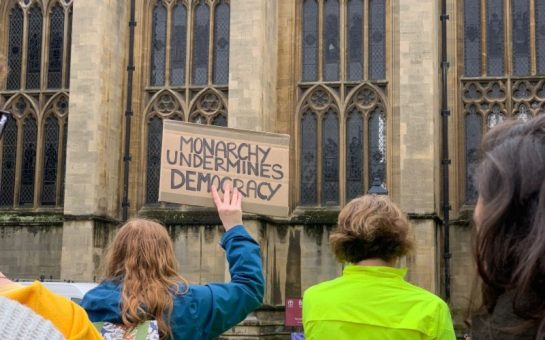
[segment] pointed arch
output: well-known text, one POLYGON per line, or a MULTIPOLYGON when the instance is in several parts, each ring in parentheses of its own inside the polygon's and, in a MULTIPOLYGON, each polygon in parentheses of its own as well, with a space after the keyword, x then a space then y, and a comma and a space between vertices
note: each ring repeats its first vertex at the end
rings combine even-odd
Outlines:
POLYGON ((22 119, 29 115, 33 115, 36 119, 39 111, 38 105, 33 98, 25 93, 19 93, 8 100, 5 105, 5 109, 11 112, 16 119, 22 119))
POLYGON ((213 88, 206 88, 197 95, 193 100, 191 104, 191 108, 189 112, 188 119, 191 122, 212 125, 216 125, 227 126, 227 100, 221 92, 213 88), (217 122, 221 122, 221 124, 217 124, 217 122))
POLYGON ((165 89, 154 94, 150 100, 145 110, 146 114, 145 115, 147 121, 151 116, 156 115, 162 118, 182 119, 183 120, 185 116, 183 110, 184 105, 183 100, 177 93, 169 89, 165 89))

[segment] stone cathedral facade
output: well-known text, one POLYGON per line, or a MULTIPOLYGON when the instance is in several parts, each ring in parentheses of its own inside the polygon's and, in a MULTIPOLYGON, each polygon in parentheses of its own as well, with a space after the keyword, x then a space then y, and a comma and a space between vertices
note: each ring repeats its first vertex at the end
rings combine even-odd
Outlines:
MULTIPOLYGON (((372 188, 385 190, 412 219, 417 247, 403 262, 409 269, 408 280, 442 296, 445 292, 441 189, 441 45, 440 0, 135 0, 134 51, 129 48, 130 1, 85 0, 0 0, 0 53, 6 57, 11 73, 0 86, 0 108, 14 113, 0 144, 0 270, 11 277, 85 281, 97 280, 101 258, 127 207, 129 217, 142 216, 162 220, 172 235, 182 274, 194 283, 228 280, 228 269, 218 242, 222 234, 213 210, 162 203, 157 200, 162 126, 164 118, 291 135, 289 219, 245 214, 245 225, 261 244, 267 285, 264 306, 229 335, 271 339, 289 334, 282 323, 285 297, 300 297, 309 285, 340 275, 343 265, 336 263, 328 246, 328 236, 343 205, 372 188), (124 147, 129 134, 128 204, 124 204, 124 147), (127 69, 130 53, 134 56, 134 76, 130 87, 127 69), (124 125, 129 100, 133 113, 129 129, 124 125)), ((447 31, 449 131, 450 245, 450 306, 460 333, 473 279, 470 218, 477 195, 473 180, 482 134, 506 118, 526 119, 545 111, 545 0, 447 0, 447 31)))

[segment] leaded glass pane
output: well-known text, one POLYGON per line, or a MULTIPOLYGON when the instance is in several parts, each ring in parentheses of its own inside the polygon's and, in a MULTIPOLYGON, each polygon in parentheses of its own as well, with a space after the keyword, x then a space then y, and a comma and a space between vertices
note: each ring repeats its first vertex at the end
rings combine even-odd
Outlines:
POLYGON ((192 80, 194 85, 203 85, 207 84, 208 80, 209 37, 210 33, 209 25, 210 15, 208 6, 204 0, 200 0, 195 11, 195 21, 193 35, 193 44, 194 42, 193 53, 192 80))
POLYGON ((172 85, 177 86, 183 85, 185 81, 186 46, 187 28, 187 14, 186 7, 179 1, 175 6, 173 11, 172 26, 171 49, 171 81, 172 85))
POLYGON ((376 80, 385 79, 385 10, 385 0, 369 0, 369 79, 376 80))
POLYGON ((67 140, 68 122, 66 121, 64 125, 63 147, 62 152, 63 157, 62 172, 62 177, 60 196, 60 204, 63 205, 64 203, 64 195, 65 183, 66 171, 67 149, 67 140))
POLYGON ((221 114, 214 118, 214 119, 212 124, 218 126, 227 127, 227 118, 222 114, 221 114))
POLYGON ((5 127, 3 137, 3 143, 2 164, 0 182, 0 206, 5 207, 9 207, 13 206, 14 200, 15 175, 16 167, 17 134, 17 125, 15 119, 9 119, 5 127))
POLYGON ((486 17, 487 33, 487 71, 489 76, 500 76, 504 74, 504 23, 503 4, 503 0, 487 0, 487 13, 486 17))
POLYGON ((34 197, 34 185, 36 161, 37 131, 36 120, 32 117, 28 117, 25 122, 23 132, 23 145, 21 175, 20 192, 19 205, 32 205, 34 197))
POLYGON ((369 187, 371 187, 376 180, 385 188, 386 174, 386 118, 382 109, 377 108, 370 114, 369 123, 369 140, 368 144, 369 150, 369 187))
POLYGON ((8 59, 8 63, 10 71, 8 74, 7 83, 7 90, 19 89, 20 87, 21 74, 22 56, 23 32, 23 11, 17 6, 11 10, 9 18, 9 38, 8 59))
POLYGON ((44 130, 45 137, 44 141, 43 176, 42 181, 42 196, 41 201, 42 205, 55 205, 56 201, 57 166, 58 162, 59 132, 59 127, 57 119, 51 116, 46 119, 44 130))
POLYGON ((481 2, 474 0, 465 0, 464 3, 464 75, 470 77, 477 77, 481 75, 481 2))
POLYGON ((324 16, 323 20, 324 24, 323 33, 323 55, 324 79, 327 81, 334 81, 339 79, 340 51, 339 10, 339 4, 338 0, 324 0, 324 16))
POLYGON ((48 88, 62 88, 62 77, 63 55, 64 33, 64 11, 61 5, 56 5, 52 10, 50 21, 49 51, 48 80, 48 88))
POLYGON ((322 169, 322 205, 339 205, 339 125, 336 111, 330 110, 324 115, 322 130, 323 139, 322 140, 323 164, 322 169))
MULTIPOLYGON (((530 25, 529 0, 517 0, 512 2, 512 33, 513 67, 513 74, 521 76, 530 74, 530 25)), ((545 16, 545 13, 540 14, 545 16)))
POLYGON ((532 118, 532 114, 531 113, 528 109, 526 105, 522 104, 520 105, 519 106, 518 110, 515 114, 516 119, 519 120, 526 122, 532 118))
POLYGON ((162 135, 162 120, 156 116, 150 119, 148 126, 148 143, 147 166, 147 174, 146 197, 146 203, 157 203, 158 201, 159 184, 161 155, 162 135))
POLYGON ((230 14, 229 9, 229 5, 223 0, 220 5, 216 8, 214 25, 214 84, 228 84, 229 68, 229 18, 230 14))
POLYGON ((151 75, 150 84, 153 86, 159 86, 164 85, 165 79, 166 48, 167 15, 167 10, 163 5, 162 1, 158 1, 153 12, 153 24, 151 54, 151 75))
POLYGON ((363 118, 361 112, 354 109, 348 114, 346 129, 346 192, 348 201, 363 194, 363 118))
POLYGON ((348 5, 347 32, 348 36, 347 37, 347 76, 348 80, 359 80, 363 79, 363 0, 349 0, 348 5))
POLYGON ((301 124, 301 195, 301 205, 313 205, 317 203, 317 119, 315 113, 308 111, 303 114, 301 124))
POLYGON ((536 35, 537 71, 541 75, 545 74, 545 0, 535 0, 535 13, 536 11, 535 19, 536 35))
POLYGON ((313 81, 317 80, 318 54, 318 5, 316 0, 305 0, 303 6, 303 25, 302 44, 303 48, 302 59, 302 81, 313 81))
POLYGON ((28 89, 40 89, 40 83, 41 60, 42 38, 42 21, 43 19, 41 9, 35 5, 34 7, 30 9, 28 16, 29 25, 28 32, 28 57, 27 64, 26 87, 28 89))
POLYGON ((476 171, 479 159, 479 150, 481 142, 482 132, 482 117, 477 111, 476 107, 472 105, 466 115, 465 120, 465 172, 466 170, 465 179, 465 197, 466 203, 471 204, 476 203, 478 194, 475 179, 476 171))
POLYGON ((487 123, 488 128, 490 129, 501 123, 505 120, 505 116, 501 109, 498 105, 494 105, 491 112, 488 114, 487 123))
POLYGON ((66 75, 65 79, 66 84, 66 88, 69 88, 70 84, 70 79, 71 57, 71 44, 72 38, 71 40, 72 26, 72 10, 69 10, 68 19, 67 45, 68 47, 66 53, 67 53, 66 62, 67 67, 66 68, 66 75))

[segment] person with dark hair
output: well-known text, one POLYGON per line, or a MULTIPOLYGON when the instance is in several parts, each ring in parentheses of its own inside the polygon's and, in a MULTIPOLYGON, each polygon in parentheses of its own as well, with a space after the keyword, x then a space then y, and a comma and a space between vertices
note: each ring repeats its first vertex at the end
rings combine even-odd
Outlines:
POLYGON ((333 280, 321 283, 306 290, 303 299, 303 324, 306 339, 442 339, 455 339, 451 316, 447 304, 435 295, 404 280, 407 269, 395 267, 399 258, 406 255, 413 247, 410 224, 400 209, 385 196, 366 195, 355 199, 346 205, 339 214, 337 230, 330 236, 330 242, 334 253, 339 261, 348 264, 344 269, 342 276, 333 280))
POLYGON ((477 270, 481 280, 482 306, 481 311, 474 314, 472 318, 472 338, 477 339, 545 339, 545 113, 527 122, 511 121, 502 124, 489 131, 482 141, 482 158, 477 175, 479 196, 474 214, 476 229, 474 248, 477 270))

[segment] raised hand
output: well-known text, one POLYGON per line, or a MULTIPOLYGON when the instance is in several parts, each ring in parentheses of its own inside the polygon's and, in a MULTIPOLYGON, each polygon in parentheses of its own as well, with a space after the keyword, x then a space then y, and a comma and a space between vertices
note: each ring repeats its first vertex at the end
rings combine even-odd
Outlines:
POLYGON ((219 216, 221 220, 226 231, 231 230, 234 226, 242 224, 242 212, 241 208, 242 196, 237 188, 232 189, 231 185, 227 185, 224 189, 223 199, 220 197, 215 187, 212 187, 212 195, 213 199, 218 211, 219 216))

